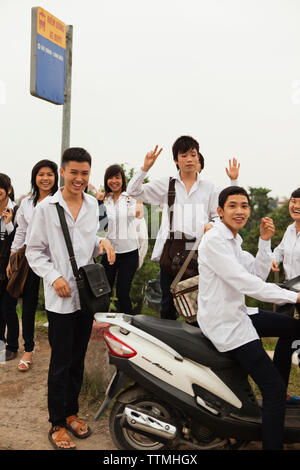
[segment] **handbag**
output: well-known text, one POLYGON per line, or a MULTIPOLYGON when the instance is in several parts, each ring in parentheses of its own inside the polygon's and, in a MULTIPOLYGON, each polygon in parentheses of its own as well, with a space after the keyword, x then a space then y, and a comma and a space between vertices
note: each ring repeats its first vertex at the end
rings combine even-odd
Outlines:
POLYGON ((168 197, 170 228, 170 235, 164 245, 160 260, 160 265, 163 270, 173 276, 175 276, 181 268, 184 263, 185 263, 185 270, 182 275, 184 279, 198 275, 197 251, 194 251, 192 256, 188 256, 191 251, 187 248, 187 244, 194 243, 196 239, 188 236, 180 232, 172 232, 172 228, 173 212, 171 208, 174 204, 176 192, 175 191, 175 179, 170 178, 169 184, 168 197), (184 262, 189 257, 189 262, 187 263, 184 262))
MULTIPOLYGON (((14 226, 14 227, 13 231, 9 234, 5 233, 4 238, 1 242, 0 257, 0 292, 4 289, 6 288, 7 282, 6 269, 9 261, 10 255, 11 246, 14 238, 17 226, 14 226)), ((13 213, 12 222, 14 222, 18 207, 16 204, 13 209, 13 213)))
POLYGON ((78 290, 81 309, 84 312, 88 314, 94 314, 97 312, 103 312, 108 311, 110 301, 109 294, 111 290, 103 265, 95 263, 83 266, 78 269, 69 232, 63 208, 57 202, 56 204, 58 213, 70 259, 71 264, 78 290))
POLYGON ((27 278, 29 269, 29 265, 25 255, 26 246, 25 245, 19 249, 11 255, 9 260, 11 269, 11 274, 8 280, 8 283, 6 289, 10 295, 10 296, 14 298, 18 298, 22 297, 23 292, 25 283, 27 278))
POLYGON ((187 266, 197 250, 199 244, 203 235, 203 232, 199 238, 198 238, 189 254, 172 283, 170 287, 171 292, 173 297, 174 305, 179 316, 183 318, 186 322, 192 323, 196 321, 197 314, 198 310, 198 305, 197 301, 198 297, 198 289, 199 275, 194 276, 183 280, 181 280, 185 271, 187 266))

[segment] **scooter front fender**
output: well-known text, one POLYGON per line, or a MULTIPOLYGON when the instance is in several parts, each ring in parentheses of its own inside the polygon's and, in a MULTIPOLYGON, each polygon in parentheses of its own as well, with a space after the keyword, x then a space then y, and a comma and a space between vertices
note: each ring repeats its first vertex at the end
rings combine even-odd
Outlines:
POLYGON ((130 380, 123 371, 117 369, 112 378, 108 386, 106 391, 105 398, 96 414, 94 419, 95 421, 99 419, 106 409, 109 404, 113 399, 130 381, 130 380))

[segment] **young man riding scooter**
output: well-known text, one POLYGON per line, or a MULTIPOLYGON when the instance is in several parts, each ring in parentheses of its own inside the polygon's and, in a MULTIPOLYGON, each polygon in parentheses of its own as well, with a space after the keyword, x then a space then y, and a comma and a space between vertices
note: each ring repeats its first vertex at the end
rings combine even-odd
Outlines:
POLYGON ((263 396, 262 419, 262 437, 263 449, 282 449, 285 411, 287 400, 287 383, 283 380, 285 370, 290 368, 291 353, 284 350, 291 345, 285 339, 295 340, 300 338, 300 321, 285 315, 246 307, 245 295, 270 303, 296 303, 300 301, 300 294, 283 289, 274 284, 265 282, 271 268, 272 256, 270 241, 275 231, 272 219, 262 218, 257 256, 255 257, 241 248, 242 239, 238 231, 244 227, 250 215, 250 201, 248 193, 242 188, 232 186, 220 191, 218 213, 221 220, 216 222, 213 228, 206 233, 200 244, 198 252, 199 272, 198 323, 204 335, 208 337, 220 352, 225 352, 238 362, 257 384, 263 396), (260 340, 261 337, 278 337, 273 363, 266 352, 260 340))

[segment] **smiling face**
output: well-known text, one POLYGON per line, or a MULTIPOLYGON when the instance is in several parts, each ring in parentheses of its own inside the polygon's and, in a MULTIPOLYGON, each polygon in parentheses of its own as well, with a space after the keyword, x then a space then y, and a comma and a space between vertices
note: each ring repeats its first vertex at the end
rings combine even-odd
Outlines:
POLYGON ((111 192, 116 193, 122 192, 122 188, 123 182, 122 176, 119 172, 118 174, 112 176, 107 179, 107 185, 111 192))
POLYGON ((91 168, 88 162, 69 161, 64 167, 60 169, 60 173, 64 180, 64 191, 70 195, 75 196, 82 195, 83 192, 88 185, 91 168))
POLYGON ((53 188, 55 181, 55 175, 53 171, 50 167, 42 167, 38 172, 36 176, 36 184, 39 189, 40 194, 41 193, 50 193, 52 188, 53 188))
POLYGON ((235 237, 240 229, 244 227, 249 217, 251 212, 250 207, 248 200, 246 196, 241 194, 235 194, 233 195, 229 195, 225 202, 223 210, 219 205, 218 209, 218 213, 221 218, 223 223, 230 229, 235 237))
POLYGON ((299 224, 300 222, 300 198, 297 198, 291 197, 289 204, 289 211, 290 215, 294 221, 299 224))

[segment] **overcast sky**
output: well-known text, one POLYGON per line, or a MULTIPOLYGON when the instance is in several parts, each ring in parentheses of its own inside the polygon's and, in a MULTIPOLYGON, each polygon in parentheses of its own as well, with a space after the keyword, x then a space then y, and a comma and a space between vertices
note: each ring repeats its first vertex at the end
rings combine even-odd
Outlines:
POLYGON ((40 6, 74 28, 73 49, 71 145, 85 147, 93 157, 91 182, 97 186, 102 182, 106 167, 114 163, 126 163, 128 168, 142 165, 145 153, 157 144, 163 147, 163 152, 149 174, 150 178, 174 174, 171 147, 177 137, 186 133, 198 140, 205 159, 204 177, 223 187, 229 183, 224 169, 229 158, 237 157, 241 164, 240 184, 246 186, 261 186, 270 188, 274 197, 286 197, 300 185, 299 171, 300 139, 300 0, 84 0, 54 0, 37 3, 27 0, 0 0, 0 81, 1 171, 11 176, 17 197, 29 191, 31 167, 40 159, 48 158, 60 163, 62 107, 51 104, 30 95, 31 7, 40 6))

